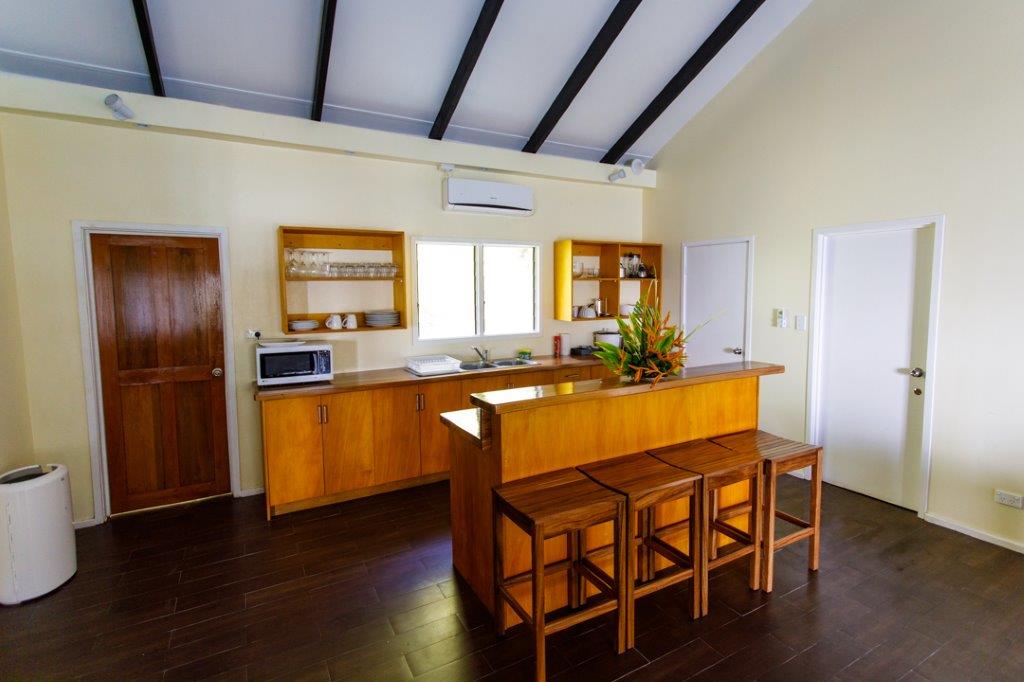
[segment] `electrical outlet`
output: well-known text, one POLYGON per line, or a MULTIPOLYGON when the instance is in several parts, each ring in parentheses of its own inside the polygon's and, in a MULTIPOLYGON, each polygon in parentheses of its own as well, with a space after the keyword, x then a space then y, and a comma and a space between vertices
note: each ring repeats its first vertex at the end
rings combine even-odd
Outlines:
POLYGON ((994 499, 996 503, 1020 509, 1024 509, 1024 495, 1018 494, 996 489, 994 495, 994 499))
POLYGON ((778 309, 774 309, 773 314, 773 320, 776 327, 781 328, 788 328, 788 316, 786 310, 780 308, 778 309))
POLYGON ((261 334, 261 330, 257 329, 246 329, 246 339, 257 339, 257 334, 261 334))

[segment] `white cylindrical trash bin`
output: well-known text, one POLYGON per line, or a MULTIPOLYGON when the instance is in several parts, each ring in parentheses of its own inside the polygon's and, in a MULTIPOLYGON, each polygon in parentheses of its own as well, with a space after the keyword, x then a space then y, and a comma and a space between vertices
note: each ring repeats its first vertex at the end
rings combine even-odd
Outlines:
POLYGON ((0 475, 0 603, 7 605, 17 604, 51 592, 72 577, 77 569, 76 550, 68 469, 59 463, 18 468, 0 475))

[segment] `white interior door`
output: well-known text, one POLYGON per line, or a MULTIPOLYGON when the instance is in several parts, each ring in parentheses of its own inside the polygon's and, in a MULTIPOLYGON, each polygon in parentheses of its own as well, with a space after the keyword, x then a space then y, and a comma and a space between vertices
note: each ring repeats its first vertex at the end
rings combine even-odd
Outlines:
POLYGON ((827 482, 907 508, 919 509, 923 479, 921 469, 924 416, 929 323, 935 231, 933 226, 825 235, 819 255, 821 262, 818 366, 818 442, 824 446, 824 478, 827 482))
POLYGON ((720 242, 706 242, 683 245, 682 290, 683 326, 687 333, 705 321, 711 321, 687 343, 688 366, 717 364, 742 360, 749 357, 750 290, 753 238, 739 240, 720 242))

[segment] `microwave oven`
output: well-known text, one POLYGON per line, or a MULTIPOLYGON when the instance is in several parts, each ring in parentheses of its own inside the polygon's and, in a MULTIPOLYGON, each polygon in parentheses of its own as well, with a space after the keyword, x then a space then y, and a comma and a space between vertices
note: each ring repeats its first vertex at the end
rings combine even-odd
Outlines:
POLYGON ((257 386, 269 386, 328 381, 333 378, 332 346, 328 343, 308 343, 299 345, 275 346, 269 347, 258 346, 256 351, 257 386))

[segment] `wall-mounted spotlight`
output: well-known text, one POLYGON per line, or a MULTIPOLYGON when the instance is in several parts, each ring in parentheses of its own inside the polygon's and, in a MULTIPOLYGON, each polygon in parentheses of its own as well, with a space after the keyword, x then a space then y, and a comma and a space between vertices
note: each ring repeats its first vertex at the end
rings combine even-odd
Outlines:
MULTIPOLYGON (((635 158, 628 164, 634 175, 640 175, 645 168, 645 164, 641 159, 635 158)), ((609 181, 613 183, 626 177, 626 172, 625 168, 620 168, 619 170, 613 173, 608 176, 609 181)))
POLYGON ((119 120, 126 120, 134 118, 135 114, 124 102, 117 94, 112 93, 104 98, 104 103, 112 112, 115 117, 119 120))

